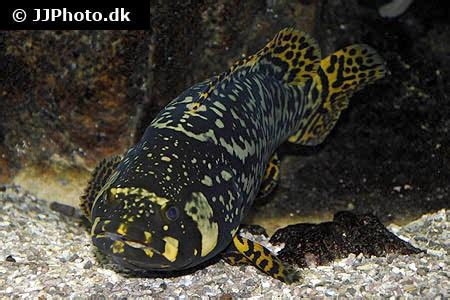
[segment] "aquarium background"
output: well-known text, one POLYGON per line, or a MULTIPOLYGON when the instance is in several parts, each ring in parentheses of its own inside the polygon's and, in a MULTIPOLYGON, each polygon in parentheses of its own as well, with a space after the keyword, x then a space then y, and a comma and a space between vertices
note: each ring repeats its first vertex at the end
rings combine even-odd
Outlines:
POLYGON ((207 298, 230 299, 248 297, 285 299, 314 298, 393 298, 450 299, 449 281, 450 125, 450 12, 445 0, 216 0, 180 1, 150 0, 151 30, 0 31, 0 298, 22 297, 27 298, 207 298), (79 199, 96 165, 104 158, 123 153, 139 139, 148 125, 165 104, 195 83, 225 71, 237 60, 260 49, 281 29, 289 26, 308 32, 318 41, 324 56, 350 44, 367 42, 386 60, 389 75, 352 96, 348 107, 324 143, 316 147, 301 147, 286 143, 278 151, 282 161, 280 182, 273 194, 255 204, 244 223, 264 226, 242 226, 239 234, 263 245, 288 263, 299 265, 300 281, 289 286, 250 266, 232 266, 217 257, 196 269, 174 274, 146 274, 130 272, 113 264, 93 245, 88 222, 78 207, 79 199))
POLYGON ((380 17, 379 8, 387 1, 258 1, 219 0, 215 1, 151 1, 151 31, 10 31, 0 32, 0 184, 18 184, 45 200, 76 206, 92 170, 102 158, 122 153, 137 141, 158 111, 167 103, 190 85, 224 71, 243 55, 255 52, 284 27, 293 27, 309 32, 319 41, 324 55, 353 43, 368 43, 386 59, 391 75, 353 96, 348 109, 324 144, 313 148, 283 145, 280 151, 282 155, 281 182, 275 193, 256 206, 248 222, 261 224, 271 230, 285 224, 301 221, 330 219, 334 212, 341 210, 375 213, 384 222, 392 221, 403 222, 449 206, 450 158, 449 144, 450 112, 449 99, 450 43, 449 14, 442 1, 416 1, 401 15, 391 18, 380 17))

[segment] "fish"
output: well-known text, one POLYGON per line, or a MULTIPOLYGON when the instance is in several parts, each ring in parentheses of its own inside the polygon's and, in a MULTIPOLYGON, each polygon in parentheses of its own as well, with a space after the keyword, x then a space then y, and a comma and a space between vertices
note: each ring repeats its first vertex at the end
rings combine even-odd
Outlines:
POLYGON ((300 280, 300 274, 294 267, 282 261, 266 247, 241 235, 239 231, 255 200, 263 198, 273 191, 279 180, 279 161, 276 150, 284 142, 312 146, 322 143, 334 127, 342 111, 348 107, 350 97, 365 86, 385 76, 386 72, 385 61, 367 44, 356 44, 343 48, 324 58, 316 41, 307 33, 291 28, 285 28, 277 33, 269 43, 256 53, 236 62, 227 71, 196 84, 184 91, 163 108, 151 122, 138 143, 132 146, 124 155, 114 156, 103 161, 96 168, 81 200, 81 208, 91 224, 92 243, 116 263, 128 269, 168 272, 187 270, 219 257, 232 265, 251 265, 273 278, 289 284, 300 280))

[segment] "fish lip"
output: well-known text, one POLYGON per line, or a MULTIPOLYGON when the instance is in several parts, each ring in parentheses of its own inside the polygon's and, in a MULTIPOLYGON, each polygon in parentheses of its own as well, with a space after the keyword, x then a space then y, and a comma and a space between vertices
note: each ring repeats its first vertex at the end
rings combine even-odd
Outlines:
MULTIPOLYGON (((168 271, 181 270, 189 268, 194 258, 189 258, 182 264, 175 267, 170 265, 163 267, 160 265, 153 265, 148 268, 142 266, 141 261, 136 261, 131 258, 107 252, 106 254, 112 257, 114 262, 120 264, 124 261, 128 264, 140 270, 147 271, 159 271, 163 272, 168 271)), ((113 241, 119 241, 123 242, 129 246, 138 249, 148 249, 152 251, 156 254, 160 256, 164 257, 162 253, 149 245, 141 241, 134 241, 129 239, 125 236, 114 232, 101 231, 103 232, 96 233, 93 237, 94 238, 99 235, 101 235, 110 239, 113 241), (129 242, 134 243, 139 245, 139 247, 135 247, 129 242)))
POLYGON ((162 255, 159 251, 154 248, 148 243, 143 242, 141 241, 128 239, 126 236, 113 232, 109 232, 105 231, 95 235, 103 235, 113 241, 121 241, 128 245, 129 246, 138 249, 148 249, 160 255, 162 255), (136 246, 132 245, 135 244, 136 246))
POLYGON ((125 242, 131 242, 142 245, 147 247, 151 247, 149 243, 145 243, 141 241, 128 239, 126 236, 113 232, 103 232, 99 234, 102 234, 108 237, 112 240, 114 241, 119 240, 125 242))

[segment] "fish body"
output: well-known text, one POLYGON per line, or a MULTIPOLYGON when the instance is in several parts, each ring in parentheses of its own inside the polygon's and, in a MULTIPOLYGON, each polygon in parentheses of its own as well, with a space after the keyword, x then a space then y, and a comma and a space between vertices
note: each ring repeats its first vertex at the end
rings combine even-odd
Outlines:
POLYGON ((280 144, 286 141, 308 145, 320 144, 332 129, 341 111, 347 107, 349 95, 366 84, 385 75, 382 61, 370 47, 363 45, 349 46, 322 60, 318 46, 307 34, 291 29, 284 29, 273 40, 256 54, 233 65, 228 72, 192 86, 167 105, 153 120, 138 143, 123 156, 105 162, 98 167, 83 199, 82 207, 91 222, 93 243, 116 262, 128 268, 165 271, 189 269, 220 254, 231 264, 245 263, 252 264, 267 274, 286 282, 291 282, 298 278, 288 267, 262 246, 237 235, 238 229, 261 190, 265 187, 271 160, 280 144))

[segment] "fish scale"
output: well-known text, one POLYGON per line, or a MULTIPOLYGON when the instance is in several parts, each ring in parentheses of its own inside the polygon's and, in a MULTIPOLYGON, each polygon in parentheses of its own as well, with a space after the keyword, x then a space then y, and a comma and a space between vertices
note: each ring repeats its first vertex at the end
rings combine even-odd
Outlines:
MULTIPOLYGON (((302 89, 298 87, 287 87, 285 83, 273 80, 269 72, 252 72, 242 83, 240 76, 233 78, 224 86, 218 85, 216 93, 212 93, 208 99, 200 101, 202 106, 207 106, 206 110, 190 115, 186 122, 180 122, 185 115, 186 106, 196 100, 198 91, 178 98, 169 104, 171 114, 160 113, 150 125, 149 130, 163 130, 168 128, 173 131, 173 135, 180 133, 188 137, 207 143, 205 147, 210 151, 215 147, 226 155, 225 160, 230 163, 233 174, 240 174, 242 179, 237 181, 239 189, 243 191, 246 207, 251 205, 258 191, 262 176, 269 158, 277 147, 293 132, 293 120, 300 120, 302 109, 298 108, 305 102, 302 89), (211 126, 211 120, 220 119, 224 127, 211 126), (231 94, 236 97, 235 102, 225 95, 231 94), (220 114, 215 110, 209 109, 209 105, 219 110, 220 114), (186 123, 192 124, 192 127, 185 126, 186 123), (234 114, 229 112, 233 108, 234 114), (238 139, 242 137, 242 142, 238 139)), ((219 167, 225 162, 220 162, 219 167)), ((216 162, 211 162, 216 166, 216 162)))
POLYGON ((230 264, 250 264, 272 277, 288 283, 298 280, 298 272, 261 245, 245 238, 237 233, 242 221, 249 211, 255 199, 267 195, 276 187, 279 177, 279 161, 275 151, 284 141, 306 145, 315 145, 323 141, 335 125, 341 111, 348 106, 348 98, 362 87, 385 75, 383 60, 368 45, 355 45, 342 49, 323 59, 316 42, 305 33, 291 29, 283 29, 260 51, 236 63, 226 72, 190 87, 166 106, 153 120, 138 143, 121 158, 114 157, 101 163, 97 168, 82 200, 82 209, 91 222, 93 243, 116 262, 130 269, 160 271, 177 271, 194 267, 220 254, 230 264))

